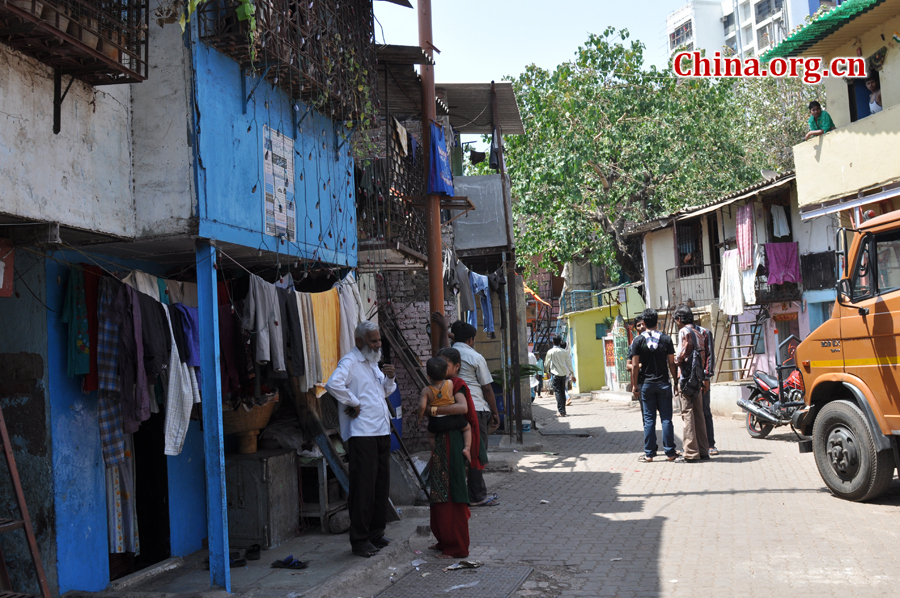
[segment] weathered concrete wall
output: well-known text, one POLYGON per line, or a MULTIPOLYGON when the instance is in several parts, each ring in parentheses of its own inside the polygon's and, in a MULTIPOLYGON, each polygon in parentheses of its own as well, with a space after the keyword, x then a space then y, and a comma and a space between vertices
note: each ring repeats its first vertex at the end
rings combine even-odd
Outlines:
MULTIPOLYGON (((130 89, 128 85, 93 88, 77 80, 73 83, 61 107, 61 134, 53 135, 53 70, 0 44, 0 153, 4 158, 0 163, 0 212, 30 219, 51 221, 75 227, 121 236, 132 236, 134 232, 134 206, 132 192, 130 89)), ((64 77, 63 85, 68 85, 68 77, 64 77)))
POLYGON ((148 29, 151 57, 148 82, 132 85, 132 99, 134 140, 134 197, 136 213, 136 233, 138 237, 154 237, 189 232, 192 217, 197 215, 196 196, 194 192, 193 157, 191 142, 192 107, 190 103, 190 86, 191 82, 189 52, 184 43, 180 27, 176 23, 161 27, 151 19, 148 29))
MULTIPOLYGON (((20 296, 0 299, 0 403, 10 436, 17 467, 47 576, 52 591, 56 590, 56 570, 55 521, 50 443, 50 412, 47 389, 47 347, 46 310, 40 302, 46 302, 44 269, 35 255, 19 250, 15 256, 16 270, 24 274, 15 284, 20 296), (24 284, 34 291, 36 298, 26 290, 24 284)), ((21 592, 40 593, 23 531, 0 535, 0 545, 11 577, 12 587, 21 592)), ((0 465, 0 517, 21 518, 5 465, 0 465)))

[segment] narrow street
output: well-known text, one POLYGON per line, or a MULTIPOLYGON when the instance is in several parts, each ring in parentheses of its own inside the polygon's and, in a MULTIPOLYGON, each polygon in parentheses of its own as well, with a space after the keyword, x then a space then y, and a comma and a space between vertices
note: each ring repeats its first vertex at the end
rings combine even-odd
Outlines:
MULTIPOLYGON (((811 454, 800 454, 791 430, 778 430, 765 440, 751 440, 740 421, 716 418, 715 425, 720 456, 704 464, 638 463, 642 440, 640 412, 635 404, 576 400, 563 421, 553 417, 552 400, 544 397, 534 404, 545 451, 558 454, 513 454, 519 464, 515 473, 491 473, 487 478, 489 490, 500 494, 500 506, 472 510, 472 557, 491 565, 530 565, 535 570, 514 596, 793 596, 873 596, 890 594, 900 581, 894 558, 900 524, 900 484, 896 483, 875 503, 861 504, 835 499, 822 485, 811 454)), ((679 449, 681 423, 675 416, 679 449)))

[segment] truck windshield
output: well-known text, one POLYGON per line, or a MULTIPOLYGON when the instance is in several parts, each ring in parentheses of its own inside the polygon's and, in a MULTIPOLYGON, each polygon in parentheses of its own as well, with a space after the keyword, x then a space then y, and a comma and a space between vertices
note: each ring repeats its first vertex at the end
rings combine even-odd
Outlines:
POLYGON ((900 289, 900 231, 893 231, 875 236, 875 254, 877 258, 877 292, 880 294, 900 289))

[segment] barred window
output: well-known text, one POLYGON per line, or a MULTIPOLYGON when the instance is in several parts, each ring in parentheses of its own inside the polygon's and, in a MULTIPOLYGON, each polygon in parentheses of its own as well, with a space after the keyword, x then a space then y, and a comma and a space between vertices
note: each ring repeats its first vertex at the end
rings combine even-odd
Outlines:
POLYGON ((703 274, 702 222, 699 218, 695 220, 676 224, 676 231, 678 255, 679 277, 685 277, 703 274))

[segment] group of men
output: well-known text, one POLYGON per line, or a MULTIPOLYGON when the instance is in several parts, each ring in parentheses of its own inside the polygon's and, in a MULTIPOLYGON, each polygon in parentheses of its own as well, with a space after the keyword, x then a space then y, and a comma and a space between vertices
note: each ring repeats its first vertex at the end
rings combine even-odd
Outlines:
MULTIPOLYGON (((382 357, 380 330, 377 325, 365 320, 355 330, 355 348, 343 356, 325 385, 326 390, 344 407, 339 411, 341 435, 348 450, 349 464, 349 487, 348 506, 350 518, 350 540, 353 554, 370 558, 391 541, 384 536, 389 505, 390 471, 390 416, 386 399, 396 388, 394 367, 388 364, 378 367, 382 357)), ((474 349, 476 328, 463 321, 455 321, 448 336, 446 322, 439 313, 433 317, 433 324, 442 327, 443 345, 449 345, 449 335, 453 336, 453 348, 459 350, 461 361, 459 376, 468 385, 478 418, 481 442, 486 444, 489 433, 499 425, 499 415, 492 387, 492 377, 485 358, 474 349)), ((482 471, 469 467, 467 479, 471 506, 493 506, 499 504, 497 494, 488 494, 482 471)))
POLYGON ((710 406, 710 380, 714 371, 714 339, 711 331, 696 325, 690 308, 683 305, 676 308, 673 318, 678 328, 677 349, 671 337, 658 330, 658 312, 647 308, 635 321, 636 335, 630 347, 628 369, 631 374, 632 393, 641 401, 644 429, 644 453, 638 460, 651 463, 657 456, 656 414, 661 420, 663 449, 665 457, 669 462, 696 463, 718 454, 715 444, 712 416, 710 406), (675 395, 680 396, 681 412, 684 423, 683 438, 683 454, 676 450, 673 421, 673 399, 675 395))

